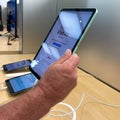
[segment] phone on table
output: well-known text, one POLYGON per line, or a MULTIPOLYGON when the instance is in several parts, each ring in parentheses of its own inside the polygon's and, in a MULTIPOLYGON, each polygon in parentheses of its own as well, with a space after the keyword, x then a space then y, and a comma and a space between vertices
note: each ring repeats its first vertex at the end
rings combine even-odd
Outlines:
POLYGON ((9 91, 11 95, 15 95, 19 93, 23 92, 35 86, 38 80, 32 73, 28 73, 30 74, 27 74, 16 77, 5 80, 6 86, 7 84, 8 91, 9 91))
POLYGON ((29 66, 31 62, 31 60, 29 59, 25 60, 23 60, 19 61, 6 64, 5 64, 2 66, 4 71, 6 72, 10 72, 16 70, 23 68, 29 68, 29 66))
POLYGON ((94 17, 96 16, 97 10, 98 9, 92 8, 73 9, 69 9, 69 8, 67 9, 62 9, 54 23, 50 30, 48 34, 38 51, 36 55, 31 63, 29 67, 31 72, 38 78, 40 78, 44 73, 50 64, 51 64, 57 60, 63 55, 66 50, 67 49, 71 49, 72 52, 75 52, 78 46, 86 32, 92 22, 94 17))

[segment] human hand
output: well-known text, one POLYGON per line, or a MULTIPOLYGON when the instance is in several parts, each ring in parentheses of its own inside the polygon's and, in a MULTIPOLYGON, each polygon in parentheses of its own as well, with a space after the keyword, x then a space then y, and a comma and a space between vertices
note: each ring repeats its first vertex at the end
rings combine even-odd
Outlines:
POLYGON ((46 97, 51 103, 55 104, 59 102, 65 98, 76 85, 77 83, 77 66, 80 60, 78 56, 76 54, 72 54, 71 52, 72 51, 68 49, 64 55, 57 61, 51 65, 49 67, 44 74, 41 79, 39 85, 42 90, 44 93, 46 97))

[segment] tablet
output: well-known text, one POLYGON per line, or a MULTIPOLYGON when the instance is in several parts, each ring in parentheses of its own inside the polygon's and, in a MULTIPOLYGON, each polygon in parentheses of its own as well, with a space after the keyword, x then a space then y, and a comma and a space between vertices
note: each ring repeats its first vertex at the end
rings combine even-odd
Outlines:
POLYGON ((50 64, 51 64, 57 60, 65 53, 66 49, 71 49, 73 53, 74 52, 75 52, 82 39, 90 25, 96 15, 97 11, 97 9, 93 8, 86 8, 82 9, 76 8, 78 9, 62 9, 59 14, 49 32, 39 49, 36 55, 30 65, 30 71, 38 78, 40 78, 44 73, 50 64))

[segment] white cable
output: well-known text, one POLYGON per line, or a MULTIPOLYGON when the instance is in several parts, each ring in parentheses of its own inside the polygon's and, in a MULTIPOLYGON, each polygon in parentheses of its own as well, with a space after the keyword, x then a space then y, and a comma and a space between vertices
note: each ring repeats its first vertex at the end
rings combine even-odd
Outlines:
POLYGON ((64 105, 68 107, 68 106, 73 108, 70 109, 73 111, 69 112, 66 112, 66 113, 61 110, 52 110, 49 112, 54 112, 58 111, 64 114, 55 115, 57 114, 48 113, 49 115, 54 116, 59 116, 57 117, 62 116, 66 116, 72 114, 74 115, 72 120, 76 120, 76 116, 73 114, 76 114, 77 109, 81 106, 83 101, 85 97, 85 94, 83 94, 81 99, 77 107, 74 109, 72 106, 62 102, 60 103, 58 103, 64 105))
POLYGON ((3 87, 2 89, 0 86, 0 90, 6 90, 7 88, 8 87, 3 87))
MULTIPOLYGON (((66 103, 61 102, 57 104, 63 105, 69 108, 72 112, 70 112, 74 115, 73 116, 72 120, 76 120, 76 112, 74 108, 70 105, 66 103)), ((54 116, 66 116, 66 112, 65 114, 61 114, 57 115, 50 113, 48 113, 49 115, 54 116)), ((55 112, 56 111, 62 112, 64 111, 56 110, 51 110, 55 112)))
MULTIPOLYGON (((73 114, 76 113, 76 112, 80 107, 82 104, 85 97, 86 96, 87 96, 92 99, 97 103, 101 104, 112 107, 119 108, 120 108, 120 105, 110 104, 109 104, 97 99, 94 97, 86 93, 83 93, 82 97, 78 105, 75 109, 73 108, 74 109, 70 112, 68 112, 66 113, 60 110, 51 110, 51 112, 59 111, 60 112, 64 114, 61 114, 57 115, 50 113, 49 114, 49 115, 56 116, 66 116, 73 113, 73 114)), ((65 104, 67 103, 58 103, 61 104, 65 104)), ((69 106, 71 105, 69 105, 67 104, 69 106)), ((74 120, 74 117, 73 118, 74 120)))
POLYGON ((70 108, 73 114, 73 116, 72 120, 76 120, 76 110, 70 105, 66 103, 61 102, 58 104, 63 105, 69 108, 70 108))
POLYGON ((2 84, 5 82, 0 82, 0 90, 4 90, 7 89, 7 86, 3 87, 1 87, 1 83, 2 84))
POLYGON ((10 78, 19 76, 31 73, 32 72, 21 72, 19 73, 11 73, 5 74, 6 79, 7 78, 10 78))
POLYGON ((78 105, 75 109, 76 110, 78 110, 82 104, 85 97, 85 94, 83 93, 82 97, 78 105))
MULTIPOLYGON (((62 110, 58 109, 60 110, 52 110, 49 112, 54 112, 55 113, 56 111, 56 114, 53 114, 49 113, 48 115, 57 117, 61 117, 56 115, 59 111, 59 115, 61 113, 62 114, 66 114, 66 111, 62 110)), ((71 119, 71 116, 67 116, 70 117, 71 119)), ((63 115, 62 117, 64 117, 63 115)))
POLYGON ((3 67, 0 67, 0 70, 3 70, 3 67))
POLYGON ((118 108, 120 108, 120 105, 110 104, 109 104, 97 99, 94 97, 86 93, 86 97, 87 96, 92 99, 97 103, 98 103, 108 106, 118 108))

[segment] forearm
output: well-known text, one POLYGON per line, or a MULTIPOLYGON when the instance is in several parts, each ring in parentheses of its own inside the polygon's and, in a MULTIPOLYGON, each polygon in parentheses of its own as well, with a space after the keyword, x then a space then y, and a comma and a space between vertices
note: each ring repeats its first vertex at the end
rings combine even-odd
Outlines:
POLYGON ((46 98, 44 92, 39 88, 41 87, 37 86, 31 90, 12 102, 9 103, 5 105, 0 108, 0 120, 9 120, 7 119, 12 120, 37 120, 43 116, 47 113, 48 113, 48 112, 53 105, 53 104, 50 103, 46 98))
POLYGON ((60 59, 50 66, 49 67, 42 77, 40 81, 35 88, 34 88, 28 92, 23 95, 22 95, 17 99, 16 100, 5 105, 0 108, 0 120, 37 120, 46 114, 50 109, 53 106, 64 99, 76 85, 77 83, 77 66, 79 62, 79 58, 76 54, 72 55, 71 56, 71 51, 67 51, 60 59))

